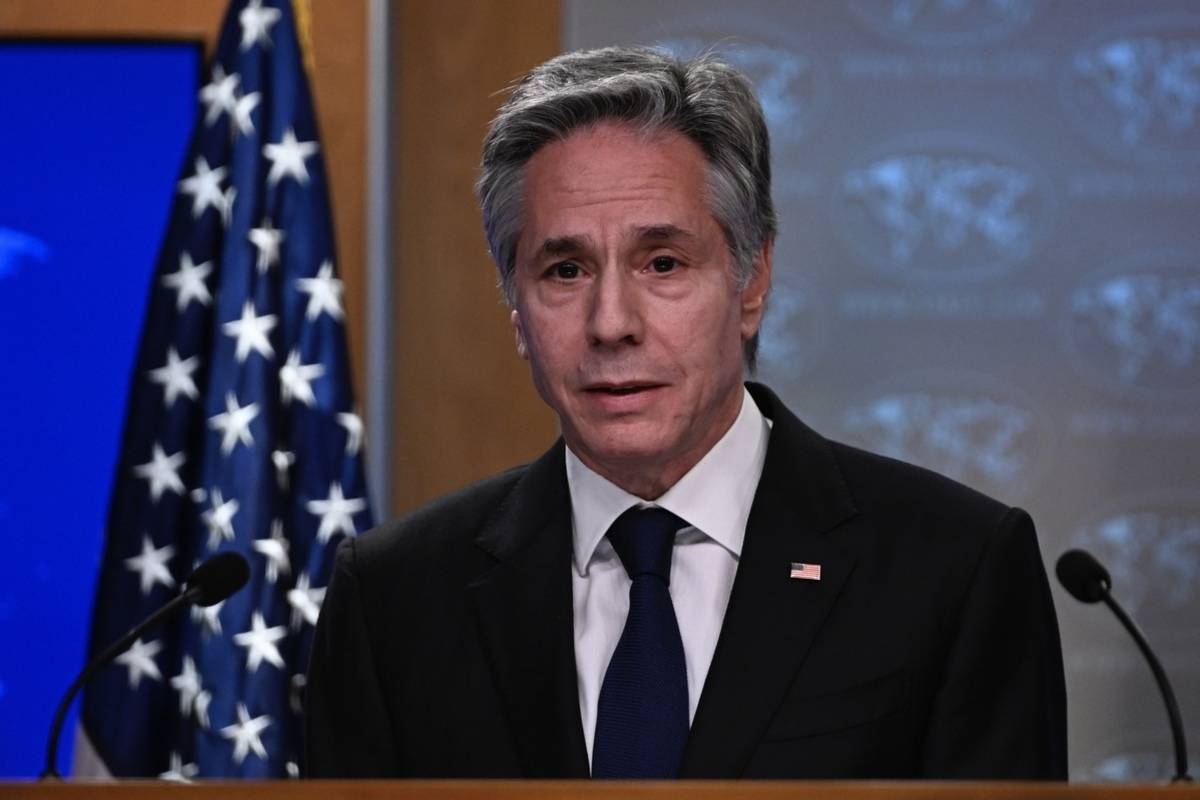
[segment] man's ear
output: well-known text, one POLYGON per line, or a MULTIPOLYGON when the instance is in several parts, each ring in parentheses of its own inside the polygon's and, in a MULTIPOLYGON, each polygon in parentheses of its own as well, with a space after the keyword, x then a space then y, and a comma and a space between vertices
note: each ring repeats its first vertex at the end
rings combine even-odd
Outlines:
POLYGON ((763 316, 770 287, 773 261, 773 240, 764 243, 761 251, 756 258, 751 279, 740 294, 741 314, 741 335, 743 341, 749 340, 758 332, 763 316))
POLYGON ((518 311, 515 308, 510 315, 510 321, 514 329, 515 339, 517 354, 523 359, 528 360, 528 351, 522 325, 518 311))

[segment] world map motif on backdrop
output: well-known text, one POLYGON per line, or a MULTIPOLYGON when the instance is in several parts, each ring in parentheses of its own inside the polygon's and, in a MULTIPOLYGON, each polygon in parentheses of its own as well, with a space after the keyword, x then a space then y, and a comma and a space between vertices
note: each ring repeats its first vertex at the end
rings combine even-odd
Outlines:
MULTIPOLYGON (((1166 731, 1162 727, 1127 732, 1117 741, 1113 741, 1098 749, 1101 754, 1072 769, 1071 781, 1087 783, 1159 783, 1174 773, 1174 761, 1166 731)), ((1200 756, 1194 751, 1189 753, 1189 765, 1200 763, 1200 756)))
POLYGON ((1134 255, 1084 277, 1068 295, 1063 309, 1064 345, 1075 368, 1098 388, 1128 396, 1165 400, 1190 399, 1200 393, 1200 255, 1182 251, 1158 251, 1134 255))
POLYGON ((1030 23, 1036 7, 1033 0, 851 0, 848 6, 856 20, 869 30, 892 40, 919 47, 967 47, 994 43, 1006 39, 1030 23))
POLYGON ((990 377, 972 373, 937 370, 910 374, 866 393, 860 400, 852 401, 842 413, 840 424, 849 441, 864 448, 932 469, 1008 502, 1016 502, 1039 484, 1053 454, 1055 432, 1046 415, 1018 391, 990 377))
MULTIPOLYGON (((774 163, 782 163, 780 151, 795 148, 805 140, 824 118, 830 99, 830 78, 826 65, 792 37, 784 37, 767 25, 757 25, 741 13, 703 16, 684 20, 664 26, 665 33, 649 42, 679 57, 688 58, 711 51, 738 67, 751 79, 758 94, 770 132, 774 163)), ((776 181, 780 189, 787 191, 783 181, 776 181)))
POLYGON ((50 251, 46 243, 31 235, 12 228, 0 226, 0 279, 16 274, 19 269, 26 268, 35 263, 47 263, 50 258, 50 251))
POLYGON ((767 311, 760 329, 759 359, 764 378, 768 383, 787 386, 815 363, 827 345, 829 329, 829 304, 818 291, 815 284, 813 267, 785 247, 776 249, 771 289, 768 300, 767 311))
POLYGON ((1055 205, 1051 183, 1029 159, 1011 152, 1010 148, 972 138, 961 132, 933 132, 906 136, 878 147, 856 160, 836 181, 831 209, 834 225, 853 254, 876 271, 902 280, 943 285, 996 277, 1010 272, 1029 261, 1051 228, 1055 205))
POLYGON ((1062 101, 1074 126, 1094 145, 1112 156, 1146 165, 1200 167, 1200 15, 1159 15, 1128 18, 1121 26, 1093 37, 1067 56, 1061 67, 1059 84, 1062 101))
POLYGON ((1200 643, 1200 552, 1200 492, 1179 490, 1143 493, 1117 499, 1100 510, 1084 517, 1073 529, 1071 545, 1091 551, 1111 573, 1113 594, 1132 616, 1145 626, 1155 644, 1200 643))

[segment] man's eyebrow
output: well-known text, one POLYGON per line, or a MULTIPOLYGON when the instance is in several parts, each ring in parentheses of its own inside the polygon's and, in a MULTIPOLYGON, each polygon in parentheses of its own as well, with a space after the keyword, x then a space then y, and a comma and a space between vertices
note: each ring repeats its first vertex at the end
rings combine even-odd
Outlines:
POLYGON ((672 224, 662 224, 660 225, 642 226, 634 229, 634 235, 639 240, 663 240, 678 239, 693 240, 697 237, 691 232, 672 224))
POLYGON ((539 255, 546 256, 558 256, 577 252, 586 249, 590 237, 569 235, 567 236, 549 238, 544 241, 539 249, 539 255))

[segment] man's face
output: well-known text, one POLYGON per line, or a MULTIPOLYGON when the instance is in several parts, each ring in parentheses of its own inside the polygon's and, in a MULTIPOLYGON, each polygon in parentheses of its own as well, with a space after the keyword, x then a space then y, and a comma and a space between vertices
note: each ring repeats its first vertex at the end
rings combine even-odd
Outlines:
POLYGON ((758 330, 770 277, 770 246, 763 248, 754 280, 742 291, 737 290, 735 266, 722 230, 707 206, 706 162, 698 145, 679 133, 667 132, 647 137, 619 123, 600 123, 542 148, 528 162, 525 181, 525 225, 516 251, 514 323, 519 353, 528 360, 539 395, 557 412, 565 441, 585 464, 629 491, 652 500, 685 474, 729 428, 741 407, 742 343, 758 330))

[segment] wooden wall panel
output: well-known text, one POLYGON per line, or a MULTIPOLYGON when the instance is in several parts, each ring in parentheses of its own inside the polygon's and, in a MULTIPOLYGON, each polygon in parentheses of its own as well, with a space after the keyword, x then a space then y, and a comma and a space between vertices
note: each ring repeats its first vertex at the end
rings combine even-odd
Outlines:
MULTIPOLYGON (((316 70, 313 89, 328 172, 330 176, 338 255, 337 267, 345 283, 348 330, 356 394, 360 401, 365 395, 365 348, 364 198, 366 131, 366 0, 311 0, 313 49, 316 70)), ((42 37, 196 39, 203 40, 211 53, 228 0, 102 0, 0 0, 0 35, 42 37)))
POLYGON ((366 231, 367 73, 368 65, 366 0, 311 0, 313 67, 313 89, 329 179, 338 259, 336 266, 344 283, 348 342, 356 400, 361 406, 365 400, 368 375, 366 353, 367 293, 365 262, 366 231))
POLYGON ((506 308, 501 302, 472 190, 485 128, 503 98, 499 93, 519 75, 560 51, 560 12, 558 0, 518 0, 495 2, 403 0, 393 7, 393 40, 396 51, 393 104, 396 165, 393 181, 393 366, 392 509, 400 512, 447 491, 537 455, 556 436, 556 420, 533 391, 525 364, 516 356, 506 308))

